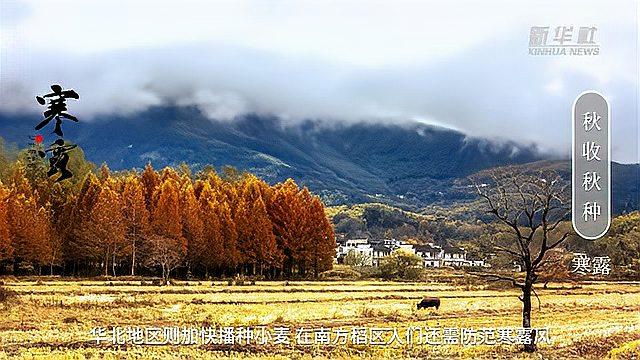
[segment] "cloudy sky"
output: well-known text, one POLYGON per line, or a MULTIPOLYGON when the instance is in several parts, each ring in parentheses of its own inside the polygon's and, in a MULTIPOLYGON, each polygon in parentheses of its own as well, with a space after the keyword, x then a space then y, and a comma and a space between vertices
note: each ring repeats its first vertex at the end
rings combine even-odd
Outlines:
POLYGON ((74 105, 74 113, 84 119, 138 111, 160 104, 197 105, 209 118, 225 121, 246 113, 274 114, 291 123, 305 119, 321 119, 328 123, 370 121, 398 123, 420 121, 457 129, 469 135, 534 143, 542 149, 568 155, 571 141, 570 118, 572 102, 580 92, 594 88, 609 98, 612 109, 612 159, 622 162, 638 162, 638 69, 637 2, 632 0, 606 1, 375 1, 297 1, 26 1, 0 0, 0 112, 35 112, 41 110, 32 98, 55 83, 78 90, 83 100, 74 105), (549 42, 556 26, 574 26, 574 40, 580 26, 596 26, 595 41, 601 45, 599 56, 534 56, 527 54, 531 26, 550 26, 549 42))

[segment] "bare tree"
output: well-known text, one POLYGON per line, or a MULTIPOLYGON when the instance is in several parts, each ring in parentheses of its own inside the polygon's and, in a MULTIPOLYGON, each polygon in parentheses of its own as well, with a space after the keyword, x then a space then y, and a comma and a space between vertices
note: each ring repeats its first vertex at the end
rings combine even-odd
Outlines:
MULTIPOLYGON (((522 313, 522 327, 531 330, 532 293, 536 296, 534 285, 539 278, 539 273, 552 260, 550 256, 546 256, 549 250, 556 248, 573 233, 561 224, 570 213, 569 183, 565 181, 554 171, 528 171, 515 167, 504 167, 483 172, 472 177, 473 186, 483 200, 487 210, 499 224, 499 233, 492 237, 489 246, 493 252, 504 254, 521 266, 524 276, 496 274, 482 274, 494 280, 509 282, 523 292, 519 298, 523 304, 522 313)), ((524 348, 525 352, 534 352, 536 348, 536 332, 530 330, 530 344, 525 344, 524 348)))
POLYGON ((169 284, 170 272, 180 266, 185 255, 179 240, 168 237, 153 234, 146 237, 148 243, 147 258, 145 263, 147 267, 161 266, 162 272, 163 284, 169 284))

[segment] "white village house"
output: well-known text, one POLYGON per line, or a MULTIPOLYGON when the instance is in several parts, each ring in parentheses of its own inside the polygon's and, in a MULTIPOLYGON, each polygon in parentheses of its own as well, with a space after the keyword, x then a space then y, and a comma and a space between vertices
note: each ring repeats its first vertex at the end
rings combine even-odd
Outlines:
POLYGON ((484 260, 472 259, 468 259, 466 251, 462 248, 450 246, 441 247, 432 243, 420 245, 415 245, 406 243, 400 240, 392 239, 375 239, 361 238, 353 239, 337 238, 337 250, 334 262, 339 263, 344 263, 344 259, 350 252, 354 252, 360 258, 363 265, 370 266, 379 266, 382 259, 398 249, 402 249, 419 256, 423 259, 423 264, 425 268, 446 266, 457 267, 488 267, 484 260))

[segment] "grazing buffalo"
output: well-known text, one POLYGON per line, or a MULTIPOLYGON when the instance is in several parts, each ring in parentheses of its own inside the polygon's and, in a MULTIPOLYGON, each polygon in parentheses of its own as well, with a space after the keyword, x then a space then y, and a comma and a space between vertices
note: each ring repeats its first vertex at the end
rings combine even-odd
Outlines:
POLYGON ((434 307, 439 310, 440 303, 440 299, 435 297, 424 297, 417 305, 417 310, 425 308, 434 307))

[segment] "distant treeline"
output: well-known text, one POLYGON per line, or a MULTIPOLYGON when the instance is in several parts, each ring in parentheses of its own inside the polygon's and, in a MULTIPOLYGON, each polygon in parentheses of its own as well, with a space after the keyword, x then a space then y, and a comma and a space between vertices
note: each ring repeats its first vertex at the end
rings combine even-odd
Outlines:
POLYGON ((0 159, 0 257, 2 263, 1 272, 19 274, 104 275, 162 275, 166 280, 170 274, 189 275, 198 277, 249 274, 277 277, 316 275, 331 268, 336 247, 332 226, 326 216, 322 202, 305 188, 300 189, 292 179, 272 186, 253 175, 228 169, 221 176, 209 167, 193 175, 186 166, 155 171, 150 164, 141 172, 132 171, 112 173, 105 164, 95 173, 88 166, 76 163, 83 160, 81 150, 75 154, 74 179, 56 183, 46 177, 46 163, 29 159, 23 152, 12 160, 3 150, 0 159))

